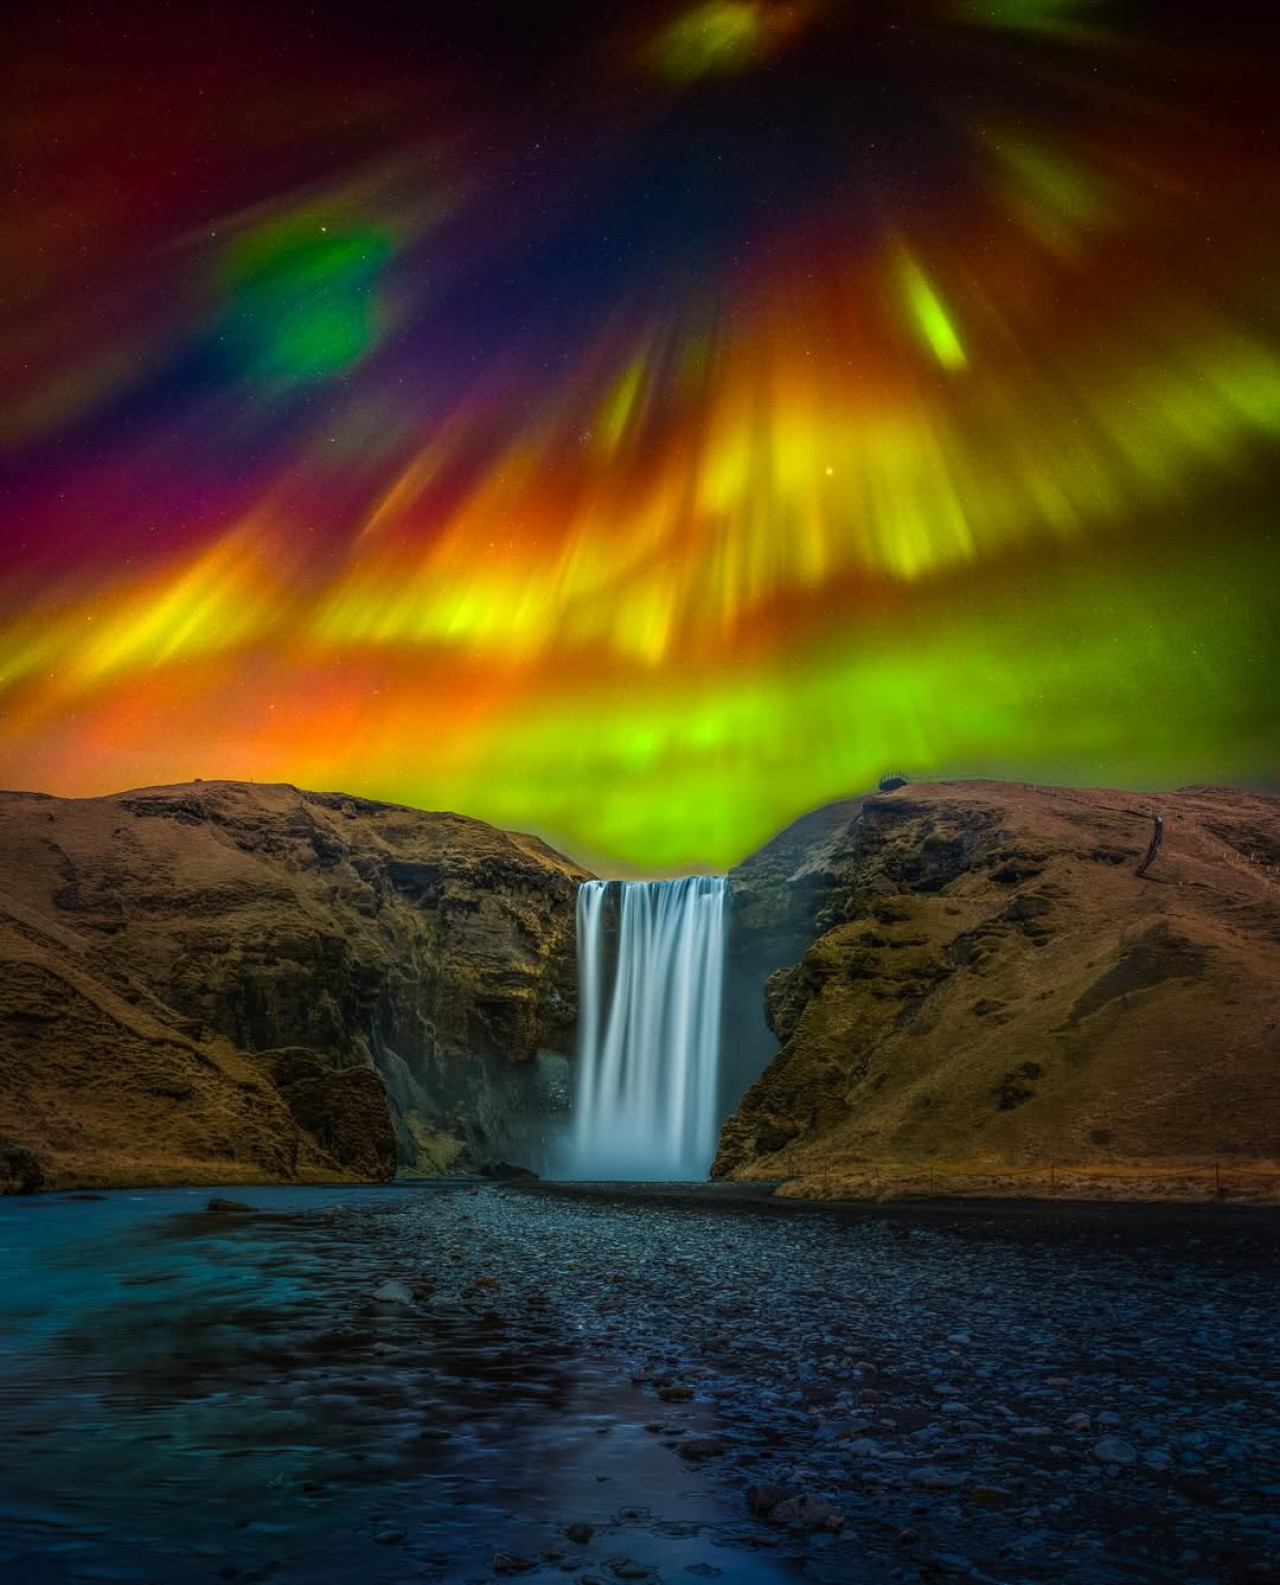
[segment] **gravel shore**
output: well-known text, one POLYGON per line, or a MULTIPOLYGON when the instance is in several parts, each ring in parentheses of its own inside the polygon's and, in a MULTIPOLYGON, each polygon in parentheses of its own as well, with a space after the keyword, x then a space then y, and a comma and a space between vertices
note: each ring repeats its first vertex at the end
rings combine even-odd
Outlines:
POLYGON ((908 1579, 935 1574, 1006 1580, 1235 1580, 1280 1572, 1280 1328, 1275 1260, 1280 1219, 1272 1213, 1210 1207, 958 1206, 770 1212, 758 1194, 715 1189, 549 1187, 461 1192, 379 1218, 370 1229, 406 1282, 430 1273, 432 1307, 468 1302, 483 1284, 486 1308, 515 1333, 535 1319, 614 1365, 635 1396, 626 1418, 724 1489, 742 1512, 733 1545, 766 1550, 809 1579, 908 1579))

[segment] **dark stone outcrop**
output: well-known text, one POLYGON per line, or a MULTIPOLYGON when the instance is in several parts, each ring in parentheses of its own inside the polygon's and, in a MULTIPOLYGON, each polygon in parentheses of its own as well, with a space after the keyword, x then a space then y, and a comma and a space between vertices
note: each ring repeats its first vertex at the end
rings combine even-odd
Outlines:
POLYGON ((525 1183, 540 1181, 538 1174, 523 1166, 503 1161, 489 1161, 482 1165, 479 1172, 480 1176, 491 1181, 525 1183))
POLYGON ((0 1193, 33 1193, 44 1187, 44 1176, 38 1160, 34 1153, 15 1140, 0 1137, 0 1193))
POLYGON ((396 1136, 383 1083, 374 1069, 363 1067, 337 1068, 329 1058, 303 1046, 262 1053, 260 1057, 296 1123, 338 1166, 362 1178, 377 1180, 386 1176, 387 1162, 396 1160, 396 1136))

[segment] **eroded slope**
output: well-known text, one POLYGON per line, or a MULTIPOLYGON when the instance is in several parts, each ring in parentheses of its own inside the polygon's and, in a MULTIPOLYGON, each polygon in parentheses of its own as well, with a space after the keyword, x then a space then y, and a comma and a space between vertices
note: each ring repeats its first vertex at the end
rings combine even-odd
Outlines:
POLYGON ((834 806, 799 822, 734 872, 740 957, 767 965, 768 950, 806 918, 815 938, 799 960, 776 969, 766 981, 766 1015, 779 1050, 725 1129, 715 1169, 717 1176, 825 1178, 863 1162, 953 1161, 1098 1163, 1280 1157, 1280 886, 1277 875, 1280 799, 1232 789, 1196 788, 1154 795, 976 782, 915 786, 834 806), (1136 875, 1158 811, 1165 820, 1162 851, 1144 879, 1136 875))

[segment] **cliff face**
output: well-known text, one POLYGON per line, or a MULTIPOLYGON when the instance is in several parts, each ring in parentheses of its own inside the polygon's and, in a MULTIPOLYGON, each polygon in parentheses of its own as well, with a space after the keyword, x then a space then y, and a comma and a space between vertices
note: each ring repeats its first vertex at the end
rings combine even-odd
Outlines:
MULTIPOLYGON (((1280 1157, 1280 798, 1230 789, 1200 788, 1151 795, 975 782, 914 786, 833 805, 799 821, 734 871, 735 915, 730 971, 737 996, 754 976, 776 1054, 725 1127, 714 1175, 752 1178, 794 1177, 810 1184, 863 1162, 1106 1163, 1280 1157), (1135 874, 1152 834, 1155 812, 1164 819, 1163 847, 1144 879, 1135 874)), ((731 1010, 728 1026, 741 1048, 766 1036, 731 1010)))
POLYGON ((61 1181, 389 1175, 396 1165, 431 1173, 519 1143, 518 1132, 563 1097, 575 1010, 573 914, 580 869, 533 837, 504 833, 477 821, 279 786, 199 783, 83 800, 0 794, 0 1133, 61 1181))

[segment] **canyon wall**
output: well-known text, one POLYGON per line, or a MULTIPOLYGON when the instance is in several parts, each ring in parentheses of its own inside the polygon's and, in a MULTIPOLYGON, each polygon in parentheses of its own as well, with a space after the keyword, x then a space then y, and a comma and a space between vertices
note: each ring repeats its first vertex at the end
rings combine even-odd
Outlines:
POLYGON ((809 1190, 874 1163, 1171 1163, 1195 1159, 1273 1162, 1280 1157, 1280 798, 1235 789, 1198 787, 1154 795, 969 781, 906 787, 829 806, 798 821, 732 872, 735 902, 726 1029, 727 1061, 765 1068, 723 1130, 715 1176, 791 1180, 809 1190), (1159 813, 1164 820, 1162 848, 1145 876, 1137 876, 1159 813))
MULTIPOLYGON (((196 783, 83 800, 0 793, 0 1189, 138 1182, 370 1179, 471 1169, 495 1155, 529 1160, 566 1116, 577 1009, 573 904, 585 870, 538 841, 472 820, 281 786, 196 783)), ((734 870, 721 1106, 730 1110, 713 1171, 723 1177, 786 1179, 807 1193, 873 1163, 1117 1163, 1280 1158, 1280 798, 1219 787, 1146 795, 974 782, 910 786, 830 805, 797 821, 734 870), (1164 845, 1145 876, 1136 874, 1160 812, 1164 845)))
POLYGON ((389 1177, 395 1170, 442 1173, 524 1145, 565 1105, 576 1005, 573 926, 576 885, 587 873, 534 837, 502 832, 479 821, 281 786, 203 782, 76 801, 26 794, 0 794, 0 1182, 116 1182, 389 1177))

